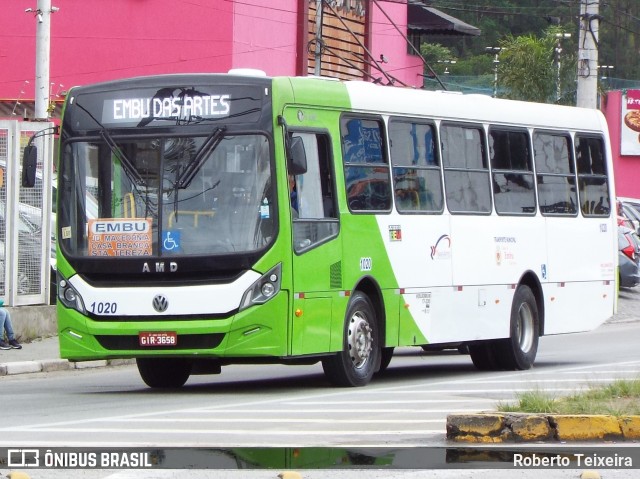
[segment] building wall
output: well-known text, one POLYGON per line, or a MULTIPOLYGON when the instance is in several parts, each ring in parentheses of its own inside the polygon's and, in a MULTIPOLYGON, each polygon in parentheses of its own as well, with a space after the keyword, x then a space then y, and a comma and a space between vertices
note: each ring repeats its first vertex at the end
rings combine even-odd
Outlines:
POLYGON ((267 2, 259 0, 244 0, 234 4, 233 27, 233 52, 231 64, 232 68, 255 68, 265 71, 269 76, 284 75, 295 75, 296 69, 298 30, 297 25, 299 0, 271 0, 267 2))
POLYGON ((605 100, 602 103, 602 109, 607 119, 611 142, 614 168, 614 174, 616 190, 616 194, 621 197, 625 197, 640 198, 640 156, 621 155, 622 107, 623 91, 612 91, 607 93, 605 100))
MULTIPOLYGON (((51 47, 50 80, 53 84, 52 93, 75 85, 126 77, 161 73, 227 71, 232 64, 233 3, 227 1, 205 2, 178 2, 170 0, 66 0, 55 3, 61 10, 51 15, 51 47)), ((36 0, 28 2, 16 1, 5 2, 3 14, 0 18, 0 98, 18 98, 22 89, 22 98, 34 98, 36 20, 33 14, 24 12, 25 5, 35 8, 36 0)))
MULTIPOLYGON (((51 15, 51 48, 50 77, 52 98, 73 86, 126 77, 164 73, 195 72, 225 72, 232 68, 259 68, 271 75, 294 75, 299 69, 301 51, 306 56, 306 45, 301 45, 298 11, 310 0, 206 0, 185 1, 167 0, 52 0, 59 11, 51 15)), ((25 8, 36 8, 38 0, 4 1, 0 19, 0 100, 34 99, 36 18, 33 13, 25 13, 25 8)), ((382 52, 390 61, 385 66, 395 76, 412 85, 420 85, 418 74, 423 70, 418 58, 407 55, 405 42, 373 2, 369 2, 371 32, 370 46, 376 60, 382 52)), ((379 2, 402 30, 406 32, 406 3, 379 2)))
POLYGON ((379 60, 382 53, 389 62, 383 65, 386 71, 399 80, 409 86, 421 87, 423 83, 423 63, 420 57, 408 54, 408 47, 407 42, 403 37, 389 21, 384 13, 390 17, 404 35, 407 36, 407 4, 383 1, 378 1, 376 5, 373 1, 370 7, 372 15, 371 23, 372 37, 371 53, 375 59, 379 60), (385 9, 383 14, 379 7, 385 9))

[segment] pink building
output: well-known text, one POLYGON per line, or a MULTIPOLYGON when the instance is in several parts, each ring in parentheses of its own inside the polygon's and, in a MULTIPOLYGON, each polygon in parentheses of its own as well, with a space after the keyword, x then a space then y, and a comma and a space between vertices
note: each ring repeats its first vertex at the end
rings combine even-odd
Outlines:
POLYGON ((640 198, 640 90, 627 90, 626 92, 620 91, 614 91, 608 92, 602 104, 602 109, 607 119, 611 140, 615 182, 617 195, 623 197, 640 198))
MULTIPOLYGON (((51 0, 59 10, 51 14, 50 99, 59 103, 61 94, 72 86, 126 77, 164 73, 193 72, 225 72, 233 68, 255 68, 263 70, 269 75, 305 75, 313 72, 313 55, 308 45, 315 36, 315 0, 208 0, 204 1, 138 0, 51 0)), ((323 69, 332 67, 344 78, 376 79, 383 76, 376 69, 376 63, 382 64, 385 70, 402 84, 421 87, 423 66, 420 58, 409 53, 404 36, 408 34, 407 3, 381 2, 369 0, 343 0, 324 7, 323 37, 329 34, 330 23, 345 31, 335 13, 362 37, 337 56, 326 50, 322 54, 323 69), (345 66, 354 63, 363 71, 345 66), (371 56, 364 53, 359 41, 371 56), (387 63, 379 62, 382 54, 387 63)), ((37 16, 32 12, 25 12, 26 8, 37 9, 37 0, 13 0, 4 3, 0 23, 0 117, 29 117, 34 97, 37 16)), ((335 40, 339 46, 347 41, 337 36, 335 40)))

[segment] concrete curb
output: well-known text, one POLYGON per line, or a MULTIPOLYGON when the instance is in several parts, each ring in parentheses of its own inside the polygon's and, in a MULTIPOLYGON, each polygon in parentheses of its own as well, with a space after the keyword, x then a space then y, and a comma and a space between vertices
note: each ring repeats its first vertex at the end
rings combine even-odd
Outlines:
POLYGON ((135 359, 125 359, 103 360, 80 362, 74 362, 63 359, 45 359, 47 360, 24 361, 0 363, 0 376, 45 372, 59 371, 77 369, 84 369, 126 365, 135 364, 135 359))
POLYGON ((477 413, 479 414, 448 415, 446 427, 448 440, 456 442, 485 443, 557 441, 615 441, 640 440, 640 416, 624 416, 618 417, 606 415, 566 415, 499 413, 477 413))

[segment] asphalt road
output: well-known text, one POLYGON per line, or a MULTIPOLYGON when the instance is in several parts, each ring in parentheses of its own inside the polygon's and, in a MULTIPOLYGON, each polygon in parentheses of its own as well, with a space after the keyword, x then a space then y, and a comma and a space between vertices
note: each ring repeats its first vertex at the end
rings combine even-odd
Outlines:
POLYGON ((592 332, 541 338, 536 366, 529 371, 480 372, 474 368, 469 357, 455 352, 425 353, 419 348, 399 349, 388 370, 365 388, 333 388, 326 382, 320 366, 229 366, 219 376, 193 376, 182 390, 168 392, 148 389, 140 380, 136 368, 131 366, 11 376, 0 378, 2 393, 11 409, 0 427, 0 444, 43 444, 52 445, 159 444, 167 446, 344 446, 411 446, 443 443, 447 414, 492 410, 498 403, 513 400, 519 392, 540 388, 559 395, 625 377, 638 377, 640 362, 636 338, 640 337, 639 292, 631 291, 621 295, 619 313, 614 320, 592 332))
MULTIPOLYGON (((387 372, 365 388, 347 389, 329 387, 319 365, 300 367, 270 366, 234 366, 223 369, 222 375, 193 377, 180 391, 162 392, 145 388, 133 366, 1 377, 0 381, 3 408, 7 405, 0 430, 0 448, 5 447, 156 447, 231 448, 282 447, 285 454, 296 454, 297 448, 315 446, 334 450, 382 448, 414 452, 426 446, 434 451, 447 446, 444 427, 448 413, 492 410, 500 402, 513 400, 518 392, 541 389, 560 395, 620 378, 637 378, 640 374, 640 355, 636 346, 640 332, 640 291, 626 290, 621 293, 618 315, 593 332, 542 338, 535 367, 528 371, 487 373, 475 370, 468 356, 452 353, 428 354, 416 349, 402 349, 394 358, 387 372)), ((366 477, 540 477, 532 470, 450 471, 417 471, 410 468, 375 472, 367 468, 366 477)), ((167 479, 183 475, 183 471, 86 471, 74 471, 70 478, 125 479, 131 477, 167 479)), ((222 479, 276 477, 276 469, 240 472, 231 469, 214 473, 222 479)), ((306 479, 364 477, 354 469, 333 471, 303 470, 306 479)), ((579 477, 577 470, 544 470, 546 478, 579 477)), ((32 478, 57 479, 65 471, 33 470, 32 478)), ((640 477, 638 472, 606 470, 606 478, 640 477)), ((200 471, 188 474, 197 479, 200 471)), ((295 465, 295 461, 281 463, 295 465)))

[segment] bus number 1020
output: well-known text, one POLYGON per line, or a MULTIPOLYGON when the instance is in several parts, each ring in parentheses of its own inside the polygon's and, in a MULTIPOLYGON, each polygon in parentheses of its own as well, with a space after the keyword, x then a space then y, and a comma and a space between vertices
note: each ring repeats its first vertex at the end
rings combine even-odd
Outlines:
POLYGON ((364 257, 360 258, 360 270, 363 271, 371 271, 372 267, 372 258, 370 257, 364 257))
POLYGON ((92 302, 90 306, 91 313, 100 314, 115 314, 117 310, 117 303, 113 302, 92 302))

